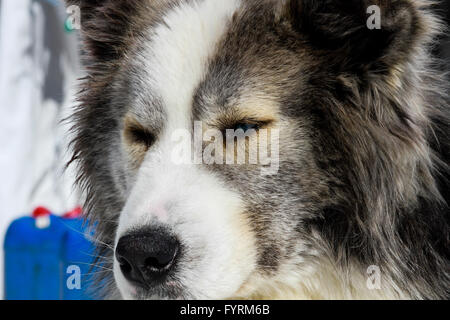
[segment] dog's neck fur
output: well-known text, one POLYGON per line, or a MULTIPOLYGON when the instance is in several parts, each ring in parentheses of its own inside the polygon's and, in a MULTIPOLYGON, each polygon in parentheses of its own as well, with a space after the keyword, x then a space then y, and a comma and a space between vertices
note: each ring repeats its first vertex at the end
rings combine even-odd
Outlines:
POLYGON ((330 262, 324 261, 318 265, 303 273, 288 273, 282 277, 268 280, 263 277, 255 276, 243 285, 233 299, 246 299, 267 300, 271 299, 304 300, 335 300, 333 299, 346 300, 354 299, 361 300, 396 299, 408 299, 412 297, 398 290, 394 282, 386 275, 381 274, 379 287, 370 286, 370 281, 369 274, 362 273, 359 268, 351 268, 345 272, 341 270, 330 262))

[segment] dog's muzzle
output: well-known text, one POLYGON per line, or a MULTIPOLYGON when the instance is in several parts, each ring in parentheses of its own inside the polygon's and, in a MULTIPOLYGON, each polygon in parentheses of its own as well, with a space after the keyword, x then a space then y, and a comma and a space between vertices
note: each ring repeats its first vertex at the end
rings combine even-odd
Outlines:
POLYGON ((120 238, 116 247, 115 255, 120 267, 121 271, 126 279, 135 285, 147 289, 154 285, 164 282, 169 272, 173 269, 180 254, 181 247, 178 240, 164 228, 148 228, 141 230, 132 232, 120 238))

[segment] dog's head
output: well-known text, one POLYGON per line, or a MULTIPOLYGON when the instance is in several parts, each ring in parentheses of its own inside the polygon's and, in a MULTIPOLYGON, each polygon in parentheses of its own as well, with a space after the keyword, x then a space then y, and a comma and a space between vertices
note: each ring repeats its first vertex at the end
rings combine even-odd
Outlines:
POLYGON ((375 196, 386 194, 386 184, 396 184, 407 194, 413 186, 402 178, 405 171, 416 166, 420 151, 414 126, 409 121, 422 121, 421 108, 411 109, 400 93, 408 89, 404 68, 417 54, 431 22, 424 19, 414 1, 323 1, 175 0, 139 1, 73 1, 81 8, 81 26, 85 44, 87 76, 80 96, 81 104, 75 115, 76 127, 75 156, 80 162, 80 182, 87 192, 87 209, 96 222, 99 239, 107 246, 113 247, 114 278, 123 298, 212 298, 245 297, 288 286, 307 291, 315 289, 306 283, 326 259, 351 260, 352 254, 362 261, 372 255, 356 252, 358 245, 366 240, 366 231, 384 218, 384 202, 375 196), (408 152, 402 171, 397 172, 392 163, 408 152), (381 212, 367 215, 366 207, 375 208, 381 212), (383 171, 389 171, 389 181, 384 181, 383 171))

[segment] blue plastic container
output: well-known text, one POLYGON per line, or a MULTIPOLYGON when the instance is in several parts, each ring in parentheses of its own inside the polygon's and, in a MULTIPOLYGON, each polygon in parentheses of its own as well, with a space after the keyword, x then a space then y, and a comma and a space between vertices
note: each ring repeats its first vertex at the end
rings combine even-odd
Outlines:
POLYGON ((97 272, 96 269, 91 267, 94 259, 94 247, 90 239, 82 219, 63 219, 63 222, 66 226, 68 230, 64 240, 63 262, 65 271, 64 276, 64 300, 86 300, 93 299, 92 276, 93 273, 97 272), (75 278, 80 273, 80 281, 78 284, 75 278))
POLYGON ((10 300, 79 300, 92 299, 89 273, 96 272, 89 269, 93 259, 93 245, 84 235, 85 230, 81 219, 67 219, 52 215, 37 218, 29 217, 21 218, 13 222, 8 229, 4 243, 5 255, 5 299, 10 300))

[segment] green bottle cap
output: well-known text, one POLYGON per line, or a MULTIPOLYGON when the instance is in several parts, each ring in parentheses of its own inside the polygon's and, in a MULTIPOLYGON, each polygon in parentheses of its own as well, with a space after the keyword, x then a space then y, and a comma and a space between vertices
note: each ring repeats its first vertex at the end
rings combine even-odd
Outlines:
POLYGON ((71 18, 70 17, 65 20, 64 27, 65 31, 70 33, 70 32, 74 31, 74 28, 72 24, 71 18))

